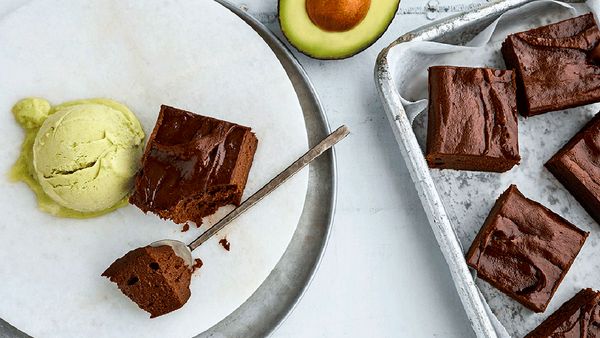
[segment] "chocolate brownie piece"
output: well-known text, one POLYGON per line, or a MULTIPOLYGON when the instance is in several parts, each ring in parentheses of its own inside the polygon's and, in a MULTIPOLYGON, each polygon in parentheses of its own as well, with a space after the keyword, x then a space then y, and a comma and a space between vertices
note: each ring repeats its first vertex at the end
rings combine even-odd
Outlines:
POLYGON ((162 105, 153 133, 152 132, 142 160, 142 168, 136 178, 134 192, 129 201, 145 212, 151 211, 163 218, 170 219, 177 223, 192 221, 200 225, 203 217, 213 214, 219 207, 230 204, 239 205, 242 197, 257 146, 257 139, 250 128, 233 123, 194 114, 186 111, 162 105))
POLYGON ((472 244, 466 256, 467 264, 478 271, 478 276, 528 308, 536 312, 543 312, 578 254, 589 233, 581 230, 540 204, 524 197, 515 185, 511 185, 499 198, 472 244))
POLYGON ((600 224, 600 112, 580 131, 556 154, 545 165, 552 174, 561 182, 592 216, 600 224))
POLYGON ((594 50, 600 43, 600 34, 592 13, 527 31, 509 35, 503 44, 501 49, 507 67, 515 70, 517 77, 518 99, 520 113, 525 116, 530 116, 592 103, 600 101, 600 61, 595 56, 594 50))
POLYGON ((600 337, 600 292, 587 288, 580 291, 572 298, 561 306, 558 310, 549 317, 524 338, 568 337, 591 338, 600 337))
POLYGON ((502 172, 509 170, 520 161, 518 141, 518 128, 514 72, 484 68, 475 68, 444 66, 429 67, 429 104, 426 158, 430 167, 434 168, 502 172))
POLYGON ((191 293, 189 288, 192 270, 187 267, 183 259, 176 255, 169 245, 155 247, 147 246, 133 250, 115 261, 102 275, 108 278, 118 286, 121 291, 142 309, 150 313, 152 318, 157 317, 181 308, 190 297, 191 293))

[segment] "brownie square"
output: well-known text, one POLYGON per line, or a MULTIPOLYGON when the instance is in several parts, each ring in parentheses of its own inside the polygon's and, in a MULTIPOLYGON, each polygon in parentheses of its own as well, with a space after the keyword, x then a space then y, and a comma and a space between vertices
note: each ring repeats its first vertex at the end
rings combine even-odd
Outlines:
POLYGON ((429 67, 429 102, 426 159, 431 168, 500 172, 507 171, 520 161, 518 141, 518 128, 514 72, 484 68, 475 68, 444 66, 429 67))
POLYGON ((110 279, 110 281, 116 283, 119 289, 142 309, 150 313, 152 318, 157 317, 181 308, 187 302, 191 295, 189 287, 191 280, 191 268, 187 267, 183 259, 176 255, 173 249, 167 245, 155 247, 149 246, 136 249, 131 251, 111 264, 102 275, 110 279))
POLYGON ((249 127, 200 115, 163 105, 160 111, 154 130, 149 139, 142 161, 142 168, 136 178, 135 186, 130 202, 145 212, 151 211, 163 218, 170 219, 177 223, 192 221, 200 225, 203 217, 213 214, 219 207, 231 204, 239 206, 257 146, 257 139, 249 127))
POLYGON ((600 114, 598 114, 580 131, 555 155, 546 163, 546 167, 571 193, 582 205, 595 220, 600 224, 600 114))
POLYGON ((600 336, 600 292, 587 288, 580 291, 572 298, 566 302, 555 312, 524 338, 566 337, 596 338, 600 336))
POLYGON ((527 31, 509 35, 503 44, 501 49, 507 67, 515 70, 517 77, 518 100, 520 113, 525 116, 531 116, 544 113, 588 104, 600 101, 600 62, 594 55, 594 49, 600 44, 600 34, 592 13, 527 31))
POLYGON ((542 205, 523 196, 515 185, 511 185, 499 198, 472 244, 466 256, 467 264, 478 271, 478 276, 528 308, 536 312, 543 312, 581 249, 589 233, 579 229, 542 205))

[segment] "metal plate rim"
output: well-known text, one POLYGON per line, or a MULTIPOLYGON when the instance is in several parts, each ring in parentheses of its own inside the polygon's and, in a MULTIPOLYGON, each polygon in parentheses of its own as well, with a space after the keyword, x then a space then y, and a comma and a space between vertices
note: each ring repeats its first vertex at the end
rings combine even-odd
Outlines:
MULTIPOLYGON (((288 47, 270 30, 257 19, 252 16, 245 11, 226 0, 213 0, 222 5, 244 20, 263 37, 269 46, 276 52, 280 52, 283 57, 289 62, 293 68, 291 69, 301 80, 314 104, 315 112, 322 125, 325 136, 331 132, 330 124, 320 99, 307 73, 288 47)), ((337 160, 335 146, 328 151, 330 157, 328 161, 330 166, 331 192, 328 199, 330 206, 326 222, 326 229, 313 266, 309 268, 310 272, 309 275, 288 307, 283 311, 270 329, 262 332, 262 335, 269 336, 279 328, 289 317, 307 291, 313 281, 322 261, 331 236, 334 221, 337 202, 337 160)), ((317 143, 318 139, 309 140, 309 143, 317 143)), ((278 264, 279 266, 285 258, 285 255, 278 264)), ((308 113, 304 111, 305 116, 308 113)))
MULTIPOLYGON (((232 314, 208 330, 195 337, 258 337, 269 336, 286 320, 308 290, 321 263, 329 241, 333 224, 337 199, 337 165, 335 149, 333 148, 318 159, 319 166, 325 169, 330 182, 325 182, 329 189, 326 193, 325 199, 328 205, 327 214, 323 221, 323 232, 317 247, 312 253, 314 257, 312 264, 306 271, 306 276, 299 287, 279 312, 268 314, 269 318, 258 324, 256 328, 249 326, 238 319, 231 320, 232 314), (225 327, 226 334, 218 330, 225 327), (238 326, 234 326, 237 322, 238 326)), ((253 28, 265 41, 277 56, 281 62, 287 64, 288 77, 294 76, 300 84, 294 84, 301 105, 303 100, 296 85, 300 85, 308 105, 311 109, 306 109, 303 104, 303 111, 306 121, 308 113, 310 119, 316 123, 319 130, 312 132, 313 136, 309 135, 309 143, 312 145, 331 132, 329 122, 317 93, 306 72, 287 46, 277 38, 275 34, 254 17, 226 0, 214 0, 238 16, 253 28)), ((30 337, 0 318, 0 337, 30 337)), ((287 252, 277 265, 284 263, 287 252)), ((299 225, 304 217, 307 205, 305 201, 305 209, 299 225)), ((271 278, 271 274, 263 284, 264 286, 271 278)), ((311 171, 317 164, 310 164, 311 171)), ((307 124, 307 133, 312 133, 307 124)), ((255 292, 246 303, 255 297, 255 292)), ((292 245, 291 242, 288 251, 292 245)))

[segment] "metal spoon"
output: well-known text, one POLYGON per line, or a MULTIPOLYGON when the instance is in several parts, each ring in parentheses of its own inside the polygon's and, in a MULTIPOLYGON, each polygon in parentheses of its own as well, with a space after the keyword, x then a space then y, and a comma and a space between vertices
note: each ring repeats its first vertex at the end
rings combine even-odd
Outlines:
POLYGON ((240 205, 203 233, 196 239, 187 245, 180 241, 176 240, 167 239, 154 242, 150 245, 154 247, 166 245, 170 245, 176 254, 183 259, 188 266, 193 267, 192 251, 208 240, 232 221, 249 209, 267 195, 273 191, 303 168, 314 160, 327 150, 347 136, 349 134, 349 130, 344 124, 336 130, 302 156, 241 204, 240 205))

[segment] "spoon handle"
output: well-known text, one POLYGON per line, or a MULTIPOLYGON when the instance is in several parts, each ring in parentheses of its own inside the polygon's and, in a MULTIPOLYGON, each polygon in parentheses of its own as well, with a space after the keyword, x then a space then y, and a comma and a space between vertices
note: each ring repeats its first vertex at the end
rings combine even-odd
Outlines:
POLYGON ((267 195, 273 191, 299 171, 349 134, 349 130, 347 126, 343 125, 311 149, 287 168, 246 200, 238 207, 225 216, 217 223, 208 229, 192 242, 188 246, 190 250, 194 250, 199 246, 206 241, 232 221, 249 209, 267 195))

